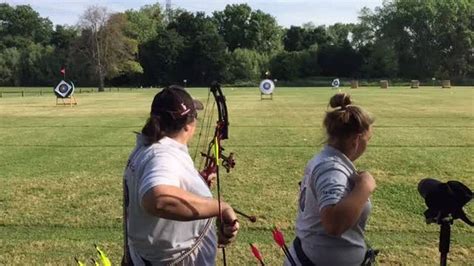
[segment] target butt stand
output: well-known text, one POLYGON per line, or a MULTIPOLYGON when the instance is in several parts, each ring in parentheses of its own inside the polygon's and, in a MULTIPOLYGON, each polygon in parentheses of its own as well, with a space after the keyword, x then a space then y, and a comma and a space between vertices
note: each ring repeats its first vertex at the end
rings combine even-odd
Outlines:
POLYGON ((59 97, 56 98, 56 105, 71 105, 69 106, 77 105, 77 101, 75 97, 74 96, 70 96, 65 98, 59 97))
POLYGON ((273 92, 275 88, 275 85, 273 81, 269 79, 262 80, 259 86, 260 92, 261 97, 260 100, 273 100, 273 92))
POLYGON ((265 94, 261 92, 261 99, 259 100, 273 100, 273 93, 267 94, 265 94))
POLYGON ((64 105, 62 106, 68 105, 72 107, 73 105, 77 105, 77 101, 73 94, 74 94, 74 90, 75 88, 73 83, 71 80, 69 83, 63 80, 61 80, 61 82, 55 87, 54 92, 56 96, 56 105, 64 105))

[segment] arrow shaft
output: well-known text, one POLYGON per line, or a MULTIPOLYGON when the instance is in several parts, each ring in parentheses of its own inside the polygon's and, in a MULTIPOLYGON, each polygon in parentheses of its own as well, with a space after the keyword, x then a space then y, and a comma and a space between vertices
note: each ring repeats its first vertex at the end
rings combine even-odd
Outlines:
POLYGON ((255 216, 252 216, 242 212, 240 210, 234 209, 234 212, 246 218, 252 222, 253 223, 257 221, 255 220, 257 220, 255 216))
POLYGON ((286 245, 285 243, 282 248, 283 249, 285 254, 290 262, 290 263, 292 266, 296 266, 297 265, 287 246, 286 245))

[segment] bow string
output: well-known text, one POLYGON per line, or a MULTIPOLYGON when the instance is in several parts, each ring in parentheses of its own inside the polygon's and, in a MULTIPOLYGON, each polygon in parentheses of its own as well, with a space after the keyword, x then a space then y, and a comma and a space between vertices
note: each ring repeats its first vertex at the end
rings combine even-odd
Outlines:
MULTIPOLYGON (((204 140, 208 139, 211 130, 213 119, 213 110, 215 105, 217 110, 218 116, 215 126, 214 135, 207 145, 207 152, 201 152, 201 161, 198 169, 201 169, 202 163, 204 160, 204 165, 199 172, 204 181, 210 186, 211 186, 213 179, 213 175, 215 175, 218 205, 219 211, 218 215, 221 222, 219 230, 222 234, 224 224, 222 219, 221 198, 219 167, 222 166, 228 174, 231 169, 235 167, 234 155, 231 151, 227 156, 224 152, 225 150, 221 142, 229 137, 228 133, 229 121, 226 100, 219 83, 213 82, 210 87, 204 112, 203 123, 200 130, 193 160, 195 161, 203 130, 207 131, 204 140), (214 99, 211 110, 208 109, 211 92, 214 99)), ((256 216, 248 215, 234 208, 233 208, 236 213, 246 218, 252 222, 256 222, 256 216)), ((222 247, 223 255, 223 264, 226 265, 225 249, 222 247)))
MULTIPOLYGON (((229 124, 226 100, 219 83, 213 82, 209 90, 207 101, 204 113, 204 120, 208 111, 210 93, 212 93, 214 100, 212 110, 216 106, 218 113, 218 118, 215 126, 214 135, 208 145, 206 153, 201 152, 201 158, 205 161, 204 166, 199 173, 210 187, 212 183, 213 175, 215 174, 217 189, 217 196, 219 213, 220 227, 218 230, 223 234, 223 225, 224 225, 222 217, 220 184, 219 167, 221 164, 226 170, 227 174, 235 165, 233 154, 225 155, 223 146, 221 144, 222 140, 228 139, 228 128, 229 124)), ((208 120, 203 125, 200 130, 197 145, 199 145, 201 137, 202 130, 206 130, 206 140, 209 135, 213 115, 210 109, 208 120)), ((222 247, 223 257, 223 264, 226 265, 225 247, 222 247)), ((195 152, 194 159, 195 161, 196 154, 195 152)), ((196 153, 198 149, 196 148, 196 153)))

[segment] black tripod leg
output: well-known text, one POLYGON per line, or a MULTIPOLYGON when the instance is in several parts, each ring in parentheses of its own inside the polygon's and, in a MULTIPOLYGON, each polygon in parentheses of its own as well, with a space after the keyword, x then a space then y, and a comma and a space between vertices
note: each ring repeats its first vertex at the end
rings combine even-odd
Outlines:
POLYGON ((439 244, 440 258, 440 265, 443 266, 447 265, 447 256, 449 251, 450 239, 450 221, 444 221, 441 223, 440 240, 439 244))

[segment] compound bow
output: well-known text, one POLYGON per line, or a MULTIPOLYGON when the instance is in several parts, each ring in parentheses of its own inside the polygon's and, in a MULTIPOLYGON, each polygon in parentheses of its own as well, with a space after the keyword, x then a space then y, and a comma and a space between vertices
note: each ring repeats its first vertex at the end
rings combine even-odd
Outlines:
MULTIPOLYGON (((209 176, 215 173, 217 182, 219 182, 218 175, 218 168, 221 160, 223 166, 228 174, 231 168, 234 168, 235 164, 232 152, 227 156, 223 154, 224 149, 221 145, 222 140, 228 139, 228 125, 229 127, 227 107, 225 97, 222 92, 220 85, 215 81, 210 88, 210 93, 212 93, 214 97, 218 112, 218 120, 217 120, 213 139, 209 143, 207 153, 201 152, 201 156, 205 159, 204 169, 200 171, 201 176, 206 180, 209 186, 211 182, 209 176)), ((218 191, 219 193, 219 186, 218 191)))
MULTIPOLYGON (((228 155, 224 155, 224 149, 221 144, 222 140, 228 139, 228 127, 229 125, 227 108, 225 96, 224 96, 220 86, 217 82, 213 82, 210 88, 204 114, 204 118, 206 115, 209 103, 210 93, 212 93, 218 110, 218 120, 217 120, 213 138, 208 145, 207 153, 201 152, 201 156, 205 159, 204 167, 200 172, 200 174, 210 187, 213 179, 211 175, 215 174, 217 190, 217 196, 219 212, 219 218, 221 221, 221 226, 223 225, 222 220, 220 183, 219 168, 221 164, 228 174, 232 168, 234 168, 235 164, 233 152, 228 155)), ((247 218, 252 222, 256 221, 256 216, 250 216, 238 210, 234 209, 235 212, 247 218)), ((207 135, 208 135, 211 123, 211 119, 212 115, 209 115, 207 129, 207 135)), ((226 265, 225 247, 222 248, 223 254, 223 264, 226 265)), ((200 141, 202 131, 205 126, 204 124, 200 131, 198 141, 198 146, 200 141)), ((222 227, 218 229, 222 231, 222 227)), ((194 159, 196 156, 195 152, 194 159)))

